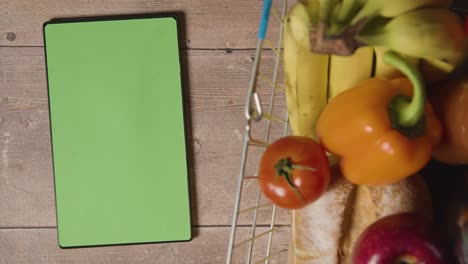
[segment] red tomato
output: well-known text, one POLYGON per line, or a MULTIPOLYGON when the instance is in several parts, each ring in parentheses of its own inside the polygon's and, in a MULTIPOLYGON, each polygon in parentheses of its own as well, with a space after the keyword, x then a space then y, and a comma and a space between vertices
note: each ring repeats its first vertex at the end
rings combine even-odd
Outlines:
POLYGON ((259 168, 259 186, 264 195, 272 202, 280 207, 288 209, 296 209, 301 208, 309 204, 318 199, 328 186, 330 178, 330 166, 325 151, 317 142, 310 138, 299 136, 288 136, 279 139, 271 144, 262 155, 259 168))

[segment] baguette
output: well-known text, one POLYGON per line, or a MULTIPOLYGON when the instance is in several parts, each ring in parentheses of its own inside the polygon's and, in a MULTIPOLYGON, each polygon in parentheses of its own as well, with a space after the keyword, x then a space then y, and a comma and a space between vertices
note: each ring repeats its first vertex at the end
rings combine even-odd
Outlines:
POLYGON ((376 220, 388 215, 405 212, 418 212, 430 218, 431 212, 431 206, 430 195, 423 179, 418 175, 412 176, 391 185, 371 187, 354 185, 344 179, 337 168, 332 168, 332 180, 326 193, 318 200, 305 208, 292 211, 292 238, 289 256, 289 264, 331 264, 335 263, 340 264, 349 263, 354 243, 362 232, 366 228, 376 220))

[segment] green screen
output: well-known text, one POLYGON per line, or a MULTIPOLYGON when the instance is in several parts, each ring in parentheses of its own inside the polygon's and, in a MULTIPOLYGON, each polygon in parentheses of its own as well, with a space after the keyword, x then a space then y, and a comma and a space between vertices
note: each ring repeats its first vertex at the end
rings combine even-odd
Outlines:
POLYGON ((172 17, 148 18, 59 23, 48 23, 45 27, 46 54, 55 182, 59 245, 63 247, 189 240, 191 235, 187 170, 177 27, 177 20, 172 17))

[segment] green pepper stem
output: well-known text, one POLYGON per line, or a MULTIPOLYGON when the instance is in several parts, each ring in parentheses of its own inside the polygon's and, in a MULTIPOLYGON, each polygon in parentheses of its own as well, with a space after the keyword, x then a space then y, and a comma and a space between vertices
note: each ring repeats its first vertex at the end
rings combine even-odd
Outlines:
POLYGON ((413 85, 413 96, 410 102, 403 100, 397 100, 395 103, 395 108, 399 125, 406 127, 410 127, 414 126, 423 118, 425 105, 425 84, 421 75, 418 69, 412 65, 400 55, 393 51, 386 51, 383 56, 383 61, 387 64, 393 66, 406 75, 413 85))

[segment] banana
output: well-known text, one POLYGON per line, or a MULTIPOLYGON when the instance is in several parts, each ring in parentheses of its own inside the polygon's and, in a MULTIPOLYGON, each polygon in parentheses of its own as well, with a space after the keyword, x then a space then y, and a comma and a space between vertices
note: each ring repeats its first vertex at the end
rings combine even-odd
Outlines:
MULTIPOLYGON (((419 69, 425 81, 430 85, 439 82, 445 78, 455 70, 455 66, 444 62, 439 60, 427 59, 421 59, 414 57, 408 56, 404 56, 409 63, 413 65, 419 69)), ((387 48, 379 46, 374 47, 375 55, 375 66, 374 77, 379 77, 389 79, 404 77, 404 76, 400 71, 393 67, 383 62, 382 55, 389 49, 387 48)))
POLYGON ((329 100, 344 91, 355 86, 359 82, 372 76, 374 49, 371 47, 360 47, 352 56, 345 56, 331 55, 330 62, 329 85, 329 100))
MULTIPOLYGON (((380 46, 376 46, 374 47, 375 55, 375 66, 374 77, 378 77, 388 79, 392 79, 401 77, 405 77, 405 75, 398 70, 392 66, 387 64, 383 61, 383 54, 390 49, 380 46)), ((403 56, 408 62, 418 68, 421 60, 417 58, 409 56, 403 56)))
POLYGON ((342 1, 334 0, 317 0, 318 2, 319 10, 320 14, 320 21, 321 21, 327 24, 329 23, 330 18, 335 10, 335 7, 342 1))
POLYGON ((430 84, 436 83, 444 79, 449 75, 455 70, 455 66, 444 62, 439 60, 426 59, 421 61, 419 68, 425 80, 430 84))
POLYGON ((463 22, 457 15, 447 9, 439 8, 425 8, 411 11, 403 14, 387 21, 381 19, 365 26, 356 36, 357 40, 368 45, 377 46, 383 46, 405 55, 436 61, 441 61, 455 66, 460 64, 466 56, 467 52, 467 39, 464 32, 463 22))
POLYGON ((341 0, 343 1, 335 5, 334 11, 332 15, 331 22, 327 31, 331 35, 339 35, 346 27, 353 17, 362 7, 363 3, 359 0, 341 0))
POLYGON ((361 10, 354 16, 352 20, 352 24, 356 23, 363 19, 376 16, 391 17, 395 17, 407 12, 413 10, 420 8, 435 7, 442 7, 447 8, 451 6, 453 0, 368 0, 361 10))
POLYGON ((293 134, 298 135, 307 136, 316 139, 315 130, 316 123, 320 114, 327 102, 328 71, 329 61, 329 56, 325 55, 312 53, 310 49, 309 32, 316 24, 318 20, 318 2, 315 0, 296 3, 290 10, 284 20, 283 49, 283 61, 285 80, 286 101, 287 105, 290 126, 293 134))
POLYGON ((337 13, 336 18, 335 20, 341 23, 346 23, 350 21, 355 13, 362 8, 365 1, 353 0, 343 0, 341 4, 337 13))

